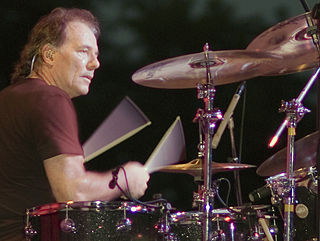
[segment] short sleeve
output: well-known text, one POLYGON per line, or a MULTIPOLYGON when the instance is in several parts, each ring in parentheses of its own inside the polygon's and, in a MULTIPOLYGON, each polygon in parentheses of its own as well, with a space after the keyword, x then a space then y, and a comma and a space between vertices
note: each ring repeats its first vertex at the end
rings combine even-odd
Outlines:
POLYGON ((44 160, 60 154, 70 154, 83 155, 83 150, 79 140, 77 119, 75 110, 72 102, 70 98, 64 94, 60 93, 50 94, 39 98, 39 102, 32 112, 33 114, 31 118, 31 128, 34 128, 34 138, 36 146, 40 159, 44 160))

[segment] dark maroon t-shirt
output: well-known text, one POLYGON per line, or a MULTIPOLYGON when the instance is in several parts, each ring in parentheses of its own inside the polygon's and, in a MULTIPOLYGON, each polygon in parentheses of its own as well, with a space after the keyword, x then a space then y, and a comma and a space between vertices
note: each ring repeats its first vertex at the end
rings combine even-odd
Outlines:
POLYGON ((27 79, 10 86, 0 92, 0 240, 10 240, 11 234, 21 233, 24 227, 23 220, 26 209, 38 206, 55 201, 52 195, 43 164, 44 160, 60 154, 72 154, 83 155, 83 151, 78 136, 78 130, 76 114, 71 100, 65 92, 56 87, 47 85, 43 80, 37 79, 27 79))

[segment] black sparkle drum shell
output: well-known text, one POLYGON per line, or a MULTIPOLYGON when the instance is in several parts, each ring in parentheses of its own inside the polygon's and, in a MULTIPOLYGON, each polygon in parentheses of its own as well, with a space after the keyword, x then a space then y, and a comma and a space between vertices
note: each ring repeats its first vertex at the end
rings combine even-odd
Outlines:
POLYGON ((28 232, 27 238, 31 241, 95 241, 114 240, 118 241, 123 240, 133 241, 137 240, 142 241, 154 241, 163 240, 163 236, 158 228, 163 220, 163 215, 160 209, 147 207, 127 202, 103 202, 97 201, 95 202, 78 202, 69 204, 63 203, 55 203, 33 208, 27 211, 26 225, 25 228, 28 232))
MULTIPOLYGON (((259 216, 269 213, 269 206, 263 205, 257 205, 251 206, 232 207, 224 209, 213 209, 209 223, 211 232, 209 233, 210 240, 241 241, 254 240, 261 241, 265 239, 265 234, 259 223, 259 216)), ((202 241, 202 226, 203 212, 192 211, 190 212, 179 212, 171 214, 170 229, 171 234, 179 241, 202 241)))
MULTIPOLYGON (((317 234, 317 219, 316 215, 317 215, 316 209, 318 190, 318 176, 317 171, 315 167, 306 167, 294 171, 293 177, 295 180, 295 200, 293 222, 293 236, 295 241, 303 241, 316 240, 317 234)), ((266 179, 267 184, 272 191, 272 197, 276 206, 277 206, 282 217, 284 217, 283 197, 288 189, 288 180, 286 177, 286 173, 281 173, 274 176, 272 176, 266 179)), ((282 221, 280 229, 283 228, 283 222, 282 221)))
POLYGON ((294 240, 297 241, 316 240, 317 234, 317 229, 316 206, 316 194, 311 191, 306 187, 302 186, 298 186, 296 189, 296 202, 293 222, 294 230, 294 240))

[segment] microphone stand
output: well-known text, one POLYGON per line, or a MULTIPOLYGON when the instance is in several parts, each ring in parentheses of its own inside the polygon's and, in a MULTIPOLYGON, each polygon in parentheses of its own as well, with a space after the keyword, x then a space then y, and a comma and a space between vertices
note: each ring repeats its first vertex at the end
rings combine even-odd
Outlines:
MULTIPOLYGON (((232 159, 234 163, 240 163, 240 161, 238 157, 237 158, 237 153, 236 148, 234 134, 234 124, 233 117, 231 117, 228 123, 228 127, 230 132, 231 148, 232 152, 232 159)), ((238 206, 242 206, 243 202, 242 201, 241 186, 240 179, 239 170, 235 170, 234 173, 235 185, 235 189, 237 201, 238 206)))

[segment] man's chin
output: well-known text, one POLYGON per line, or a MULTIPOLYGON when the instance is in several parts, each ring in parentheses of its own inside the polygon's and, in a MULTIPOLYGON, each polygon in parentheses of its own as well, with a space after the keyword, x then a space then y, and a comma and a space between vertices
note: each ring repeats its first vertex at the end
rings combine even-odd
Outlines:
POLYGON ((89 88, 83 88, 79 90, 77 91, 79 92, 74 93, 74 95, 70 98, 75 98, 81 96, 87 95, 89 92, 89 88))
POLYGON ((80 94, 81 96, 86 95, 89 93, 89 87, 88 89, 82 90, 80 94))

